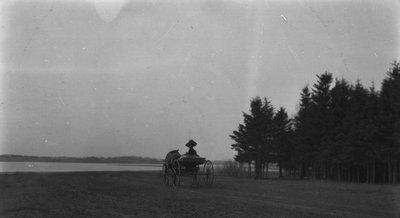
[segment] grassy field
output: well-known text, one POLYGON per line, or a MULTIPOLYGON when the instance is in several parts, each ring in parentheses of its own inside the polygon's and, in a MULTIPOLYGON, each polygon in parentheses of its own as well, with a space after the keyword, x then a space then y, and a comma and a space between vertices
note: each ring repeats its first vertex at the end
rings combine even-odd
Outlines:
POLYGON ((257 180, 225 177, 216 177, 213 187, 195 187, 188 177, 179 188, 163 186, 159 173, 151 172, 97 172, 81 173, 26 173, 4 174, 0 175, 0 217, 400 217, 400 186, 343 184, 333 182, 289 180, 257 180))

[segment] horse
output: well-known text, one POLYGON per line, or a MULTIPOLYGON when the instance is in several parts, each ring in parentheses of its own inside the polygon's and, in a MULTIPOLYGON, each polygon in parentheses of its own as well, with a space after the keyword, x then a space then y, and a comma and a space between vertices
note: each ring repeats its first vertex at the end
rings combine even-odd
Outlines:
POLYGON ((166 158, 165 156, 164 162, 167 166, 168 168, 173 169, 176 167, 176 163, 175 160, 179 159, 181 156, 180 152, 179 154, 179 149, 175 150, 173 150, 167 153, 166 158))

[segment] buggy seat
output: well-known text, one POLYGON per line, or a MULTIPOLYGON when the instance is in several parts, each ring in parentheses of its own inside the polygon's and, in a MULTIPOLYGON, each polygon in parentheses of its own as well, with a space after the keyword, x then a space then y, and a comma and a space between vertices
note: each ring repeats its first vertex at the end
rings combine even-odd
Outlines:
POLYGON ((178 160, 178 161, 184 168, 186 172, 197 172, 199 169, 198 165, 205 163, 205 158, 199 157, 196 155, 183 154, 178 160))
POLYGON ((204 163, 205 162, 205 158, 199 157, 197 155, 193 155, 183 154, 185 155, 181 155, 181 156, 178 160, 183 166, 190 165, 199 165, 204 163))

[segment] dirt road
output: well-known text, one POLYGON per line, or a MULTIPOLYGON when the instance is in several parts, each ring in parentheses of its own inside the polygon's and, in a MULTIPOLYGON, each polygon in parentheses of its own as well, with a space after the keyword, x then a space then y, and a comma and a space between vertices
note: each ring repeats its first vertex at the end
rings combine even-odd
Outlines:
POLYGON ((400 186, 343 184, 332 182, 289 180, 257 180, 225 177, 217 177, 212 187, 195 187, 189 178, 184 179, 180 187, 167 187, 163 185, 159 174, 152 172, 92 172, 88 173, 20 173, 8 175, 0 175, 0 217, 7 217, 400 217, 400 186))

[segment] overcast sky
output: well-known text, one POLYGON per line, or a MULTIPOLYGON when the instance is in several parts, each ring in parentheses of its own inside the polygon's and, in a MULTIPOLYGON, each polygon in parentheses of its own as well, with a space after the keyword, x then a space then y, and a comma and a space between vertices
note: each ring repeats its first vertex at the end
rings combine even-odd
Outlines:
POLYGON ((1 3, 1 125, 1 139, 0 154, 75 156, 111 156, 134 155, 161 158, 170 150, 179 148, 181 152, 186 152, 185 144, 190 137, 199 143, 196 149, 200 155, 213 160, 233 158, 234 152, 230 149, 231 141, 229 136, 242 120, 242 112, 248 111, 250 98, 257 96, 267 97, 276 108, 283 107, 292 115, 296 113, 301 88, 315 81, 315 75, 328 71, 333 73, 335 77, 343 77, 353 82, 359 79, 368 86, 373 82, 378 88, 391 62, 399 57, 399 1, 225 1, 221 0, 199 1, 126 1, 122 0, 110 2, 82 1, 7 1, 1 3))

